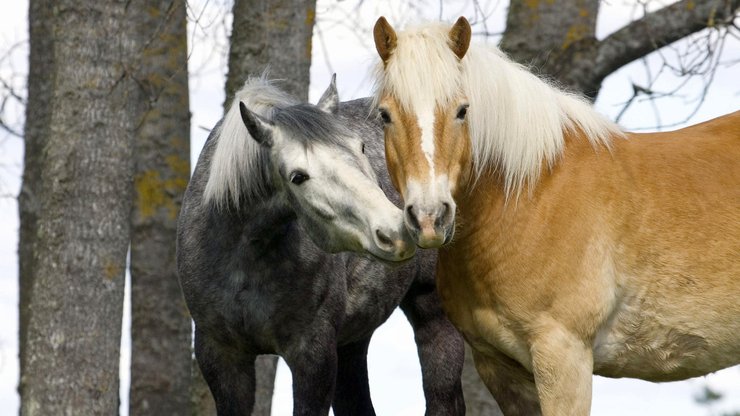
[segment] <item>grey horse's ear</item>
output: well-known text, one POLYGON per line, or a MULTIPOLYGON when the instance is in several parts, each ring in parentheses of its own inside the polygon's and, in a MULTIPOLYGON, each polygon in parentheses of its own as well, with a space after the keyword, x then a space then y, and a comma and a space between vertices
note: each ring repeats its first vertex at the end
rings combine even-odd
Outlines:
POLYGON ((250 134, 251 137, 260 144, 269 147, 271 147, 273 143, 273 139, 274 125, 268 120, 249 110, 244 103, 240 101, 239 107, 242 120, 250 134))
POLYGON ((338 109, 339 99, 337 90, 336 85, 336 74, 333 74, 331 80, 330 84, 319 100, 317 106, 322 110, 328 113, 336 114, 338 109))

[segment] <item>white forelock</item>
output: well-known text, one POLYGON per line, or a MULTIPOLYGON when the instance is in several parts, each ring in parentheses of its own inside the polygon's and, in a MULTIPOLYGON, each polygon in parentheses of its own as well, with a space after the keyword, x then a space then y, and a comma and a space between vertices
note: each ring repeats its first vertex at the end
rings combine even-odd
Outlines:
POLYGON ((211 160, 209 177, 204 192, 204 201, 221 207, 231 202, 235 207, 239 206, 240 196, 244 194, 252 197, 262 194, 265 190, 265 183, 263 183, 261 149, 259 144, 251 138, 241 118, 238 102, 244 102, 248 109, 255 113, 270 118, 274 107, 297 104, 298 102, 269 81, 266 74, 259 77, 249 77, 242 88, 237 91, 230 107, 215 134, 217 144, 211 160))
MULTIPOLYGON (((461 67, 459 60, 455 57, 447 43, 447 36, 450 26, 439 23, 429 23, 398 33, 397 47, 393 51, 388 65, 379 64, 376 70, 376 93, 389 93, 399 100, 399 104, 407 111, 417 111, 427 103, 445 104, 459 92, 460 73, 461 67)), ((375 94, 377 100, 380 94, 375 94)))
POLYGON ((522 66, 512 61, 495 46, 473 43, 462 60, 458 60, 448 45, 449 25, 432 23, 407 30, 398 34, 397 46, 386 65, 380 64, 376 72, 376 100, 383 94, 392 94, 406 110, 415 111, 417 104, 432 99, 439 105, 446 106, 454 98, 461 95, 467 98, 469 105, 467 120, 471 139, 474 170, 477 176, 498 171, 503 176, 507 195, 518 194, 526 184, 534 185, 541 174, 543 162, 552 167, 562 154, 565 144, 564 132, 580 130, 594 146, 608 146, 612 137, 624 135, 618 126, 595 111, 587 100, 577 95, 565 92, 538 78, 522 66))

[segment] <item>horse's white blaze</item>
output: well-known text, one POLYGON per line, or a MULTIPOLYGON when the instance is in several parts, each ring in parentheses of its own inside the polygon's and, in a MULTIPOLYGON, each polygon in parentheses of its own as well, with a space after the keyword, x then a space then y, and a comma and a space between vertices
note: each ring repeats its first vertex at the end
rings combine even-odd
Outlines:
POLYGON ((435 153, 434 134, 434 101, 430 102, 422 102, 417 111, 417 120, 421 133, 421 149, 429 164, 430 185, 434 183, 435 177, 434 154, 435 153))
POLYGON ((406 188, 407 195, 405 199, 407 200, 407 205, 414 205, 414 203, 417 203, 416 199, 420 199, 427 195, 424 191, 423 185, 417 180, 409 178, 407 181, 406 188))
POLYGON ((450 190, 449 181, 449 177, 445 173, 435 177, 427 184, 422 183, 414 179, 407 180, 407 205, 414 205, 424 209, 436 208, 441 200, 449 204, 453 203, 450 190))

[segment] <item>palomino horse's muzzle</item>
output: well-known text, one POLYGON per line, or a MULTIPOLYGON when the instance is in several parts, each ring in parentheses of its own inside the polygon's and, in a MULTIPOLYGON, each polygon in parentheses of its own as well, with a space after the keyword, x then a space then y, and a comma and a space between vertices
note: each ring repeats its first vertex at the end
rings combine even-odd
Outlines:
POLYGON ((454 218, 455 206, 454 202, 450 201, 436 204, 430 204, 418 205, 410 204, 405 207, 405 211, 404 221, 412 237, 420 248, 437 248, 447 243, 451 240, 454 233, 454 218))

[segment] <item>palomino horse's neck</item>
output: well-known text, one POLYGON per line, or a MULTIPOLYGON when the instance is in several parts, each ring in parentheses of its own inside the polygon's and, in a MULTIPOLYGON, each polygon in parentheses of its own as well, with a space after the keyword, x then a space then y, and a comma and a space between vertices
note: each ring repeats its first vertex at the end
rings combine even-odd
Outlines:
MULTIPOLYGON (((531 184, 526 184, 519 192, 512 195, 506 190, 505 179, 499 170, 487 171, 476 179, 461 182, 461 186, 454 197, 458 205, 457 226, 454 241, 464 244, 464 240, 475 236, 479 230, 490 229, 495 226, 504 228, 510 226, 506 221, 512 221, 518 211, 528 210, 541 201, 543 192, 547 192, 549 179, 561 172, 573 170, 573 160, 601 154, 608 155, 608 150, 604 148, 595 148, 582 133, 564 132, 565 144, 563 155, 558 158, 554 164, 550 165, 548 161, 543 160, 540 176, 531 184)), ((466 169, 472 170, 472 166, 466 166, 466 169)))

